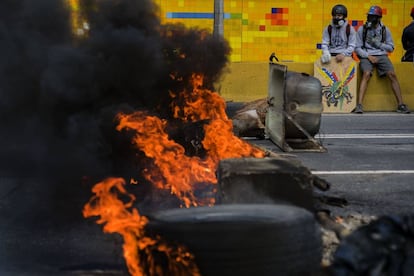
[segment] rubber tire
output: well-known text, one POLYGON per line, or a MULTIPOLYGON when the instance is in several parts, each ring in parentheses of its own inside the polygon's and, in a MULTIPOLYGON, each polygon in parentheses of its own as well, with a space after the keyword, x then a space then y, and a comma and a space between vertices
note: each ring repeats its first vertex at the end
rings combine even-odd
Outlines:
POLYGON ((160 235, 169 241, 186 245, 195 256, 196 261, 202 276, 247 275, 308 275, 319 272, 322 253, 322 245, 320 229, 314 218, 312 213, 302 208, 288 205, 268 204, 229 204, 210 207, 195 207, 187 209, 173 209, 161 211, 152 215, 146 229, 150 233, 160 235))

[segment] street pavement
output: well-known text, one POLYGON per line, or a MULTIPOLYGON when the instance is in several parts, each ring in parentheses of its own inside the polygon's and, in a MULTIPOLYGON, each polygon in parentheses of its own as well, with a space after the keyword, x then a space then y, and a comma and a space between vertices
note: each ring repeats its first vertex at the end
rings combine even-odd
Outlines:
MULTIPOLYGON (((414 209, 414 114, 380 113, 366 113, 361 115, 353 114, 322 114, 320 131, 315 138, 322 144, 326 152, 295 152, 284 153, 268 139, 250 141, 277 153, 293 155, 315 174, 329 182, 332 186, 326 195, 345 198, 349 204, 342 208, 332 206, 331 210, 335 216, 357 213, 375 216, 397 214, 411 214, 414 209)), ((126 275, 122 253, 120 236, 110 234, 104 234, 99 226, 92 220, 86 220, 81 217, 80 210, 91 194, 80 193, 78 200, 70 200, 71 195, 63 193, 52 205, 47 199, 53 197, 54 192, 46 188, 43 179, 3 174, 0 178, 0 275, 75 275, 74 271, 78 271, 77 275, 93 275, 92 271, 114 271, 113 275, 126 275), (53 216, 58 210, 63 211, 57 218, 53 216)), ((68 185, 73 185, 72 181, 68 179, 68 185)))
POLYGON ((386 113, 343 114, 322 114, 320 131, 315 137, 327 152, 306 152, 295 151, 287 153, 282 152, 269 140, 251 141, 270 150, 285 154, 292 154, 297 158, 316 175, 326 180, 331 184, 331 189, 325 194, 343 198, 348 201, 348 205, 342 208, 332 207, 333 214, 344 215, 356 213, 375 216, 399 214, 414 214, 414 114, 403 114, 388 112, 386 113))

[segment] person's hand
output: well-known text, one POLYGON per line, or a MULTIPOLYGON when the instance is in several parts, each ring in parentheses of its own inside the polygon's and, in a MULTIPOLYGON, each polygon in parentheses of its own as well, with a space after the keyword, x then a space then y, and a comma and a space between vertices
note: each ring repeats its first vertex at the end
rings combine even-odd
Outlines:
POLYGON ((380 48, 382 43, 381 44, 381 40, 379 36, 375 37, 369 36, 367 38, 368 45, 369 44, 375 48, 380 48))
POLYGON ((345 56, 344 54, 339 54, 335 56, 336 61, 338 62, 342 62, 344 60, 345 56))
POLYGON ((324 51, 321 57, 321 63, 324 64, 328 63, 330 61, 331 57, 330 53, 328 51, 324 51))
POLYGON ((374 56, 369 55, 368 58, 368 59, 372 64, 376 64, 377 62, 377 58, 378 57, 374 56))

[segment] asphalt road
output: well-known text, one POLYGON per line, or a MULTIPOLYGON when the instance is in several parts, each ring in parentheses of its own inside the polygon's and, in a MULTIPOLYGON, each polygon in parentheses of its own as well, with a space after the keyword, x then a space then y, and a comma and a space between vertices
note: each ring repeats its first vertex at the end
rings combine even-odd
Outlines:
MULTIPOLYGON (((362 115, 351 114, 341 115, 322 114, 320 133, 316 137, 325 148, 327 152, 297 152, 283 153, 269 140, 253 140, 251 141, 278 153, 293 155, 314 173, 328 181, 332 187, 325 194, 345 198, 349 204, 343 208, 332 207, 332 212, 341 215, 358 212, 368 215, 397 214, 408 214, 414 211, 414 192, 413 178, 414 172, 414 114, 405 115, 393 113, 367 113, 362 115)), ((79 200, 68 200, 71 195, 65 193, 52 204, 46 200, 54 195, 51 190, 45 188, 44 179, 3 174, 0 178, 0 275, 94 275, 91 271, 113 271, 113 275, 126 275, 121 246, 121 238, 116 235, 104 234, 101 229, 94 221, 83 219, 79 211, 91 194, 79 194, 79 200), (55 208, 63 209, 61 215, 55 208), (55 218, 56 212, 60 215, 55 218)))
MULTIPOLYGON (((333 214, 344 215, 357 212, 362 214, 375 216, 397 214, 413 214, 414 207, 414 114, 389 113, 337 114, 323 114, 321 118, 321 125, 319 133, 315 137, 327 152, 305 152, 295 151, 288 153, 294 155, 315 174, 329 182, 331 187, 327 194, 343 198, 348 201, 348 205, 343 208, 332 207, 333 214)), ((273 151, 285 154, 269 140, 258 141, 251 141, 273 151)))

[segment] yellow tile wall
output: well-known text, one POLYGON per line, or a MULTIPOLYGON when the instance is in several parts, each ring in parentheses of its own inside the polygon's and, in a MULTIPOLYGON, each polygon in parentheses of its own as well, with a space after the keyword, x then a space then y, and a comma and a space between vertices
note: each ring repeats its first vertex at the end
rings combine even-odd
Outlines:
MULTIPOLYGON (((331 21, 331 8, 338 3, 346 5, 348 12, 348 20, 361 23, 366 21, 366 13, 371 5, 380 5, 383 9, 383 15, 382 22, 390 28, 396 48, 389 58, 394 61, 399 61, 404 52, 401 42, 402 29, 412 20, 409 14, 411 9, 414 5, 414 0, 396 0, 344 1, 340 2, 329 0, 281 0, 277 1, 263 0, 223 0, 225 16, 224 23, 224 37, 228 40, 233 52, 230 58, 232 62, 255 61, 266 61, 273 51, 281 61, 312 62, 320 56, 320 50, 316 47, 321 40, 323 28, 331 21), (276 8, 278 12, 272 14, 272 9, 276 8)), ((155 0, 160 8, 160 16, 163 23, 182 22, 187 26, 205 28, 212 31, 214 22, 212 16, 214 9, 214 1, 202 0, 155 0)))

